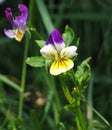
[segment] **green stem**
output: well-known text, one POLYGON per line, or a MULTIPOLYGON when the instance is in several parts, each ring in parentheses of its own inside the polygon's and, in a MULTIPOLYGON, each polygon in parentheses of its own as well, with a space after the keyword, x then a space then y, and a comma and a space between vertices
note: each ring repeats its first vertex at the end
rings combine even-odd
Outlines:
POLYGON ((64 79, 63 75, 59 75, 61 76, 59 77, 62 88, 62 89, 67 100, 70 104, 73 103, 73 99, 71 95, 67 85, 66 84, 65 77, 64 79))
POLYGON ((61 110, 61 106, 58 93, 56 87, 55 80, 53 76, 51 76, 49 77, 51 82, 52 82, 52 89, 54 93, 54 99, 53 106, 54 116, 56 124, 60 123, 59 122, 59 111, 61 110))
MULTIPOLYGON (((75 101, 78 106, 74 108, 75 116, 76 123, 78 130, 86 130, 86 126, 84 118, 80 108, 80 104, 79 106, 80 102, 80 101, 78 97, 75 99, 71 96, 70 92, 67 85, 66 86, 66 81, 64 76, 62 75, 61 74, 59 78, 60 78, 61 85, 65 96, 69 103, 71 104, 75 101)), ((78 89, 77 92, 79 93, 78 89)))
POLYGON ((53 76, 50 76, 50 80, 52 83, 52 89, 54 93, 55 99, 57 106, 58 110, 61 110, 61 103, 60 102, 58 93, 56 87, 55 80, 53 76))
POLYGON ((80 108, 80 107, 79 105, 76 109, 76 123, 78 128, 80 124, 80 129, 78 130, 86 130, 86 126, 84 118, 80 108))
POLYGON ((103 120, 101 121, 104 121, 106 125, 110 126, 111 125, 99 112, 89 104, 89 102, 85 100, 82 100, 87 103, 88 106, 90 106, 94 113, 101 119, 103 120))
POLYGON ((90 84, 88 90, 88 100, 89 106, 87 103, 87 111, 88 125, 88 130, 92 130, 93 128, 93 113, 92 108, 93 104, 92 100, 93 98, 92 97, 93 87, 94 75, 91 76, 90 84))
POLYGON ((93 108, 92 109, 96 115, 100 117, 106 124, 106 125, 110 126, 111 124, 101 115, 98 111, 93 108))
POLYGON ((45 108, 43 117, 41 122, 42 124, 48 114, 49 111, 51 106, 53 106, 54 113, 56 124, 59 122, 59 111, 61 110, 61 106, 58 93, 56 89, 56 85, 55 82, 54 77, 50 75, 46 75, 46 73, 44 73, 44 78, 49 90, 47 91, 49 91, 48 96, 48 101, 50 102, 47 102, 45 108), (52 102, 53 99, 53 104, 52 102))
POLYGON ((77 114, 75 118, 76 122, 76 123, 78 130, 82 130, 80 123, 78 116, 77 114))
POLYGON ((25 44, 24 54, 23 61, 22 71, 21 84, 21 89, 19 101, 19 107, 18 114, 18 118, 21 119, 22 118, 23 104, 23 100, 25 85, 26 75, 27 65, 25 61, 27 57, 28 53, 29 40, 29 36, 27 31, 26 33, 26 37, 25 44))

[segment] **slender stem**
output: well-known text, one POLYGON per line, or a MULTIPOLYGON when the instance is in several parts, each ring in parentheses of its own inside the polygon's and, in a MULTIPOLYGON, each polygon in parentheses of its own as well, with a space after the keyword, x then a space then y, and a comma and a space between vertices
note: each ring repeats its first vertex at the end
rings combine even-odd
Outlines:
POLYGON ((54 102, 52 104, 54 112, 54 118, 55 116, 56 125, 59 121, 59 111, 61 110, 61 106, 59 98, 58 93, 56 89, 55 81, 53 76, 47 75, 47 77, 45 72, 44 74, 44 78, 48 86, 49 90, 48 99, 49 101, 46 105, 45 110, 44 114, 45 113, 42 119, 42 123, 44 121, 47 115, 49 110, 51 109, 49 109, 51 105, 51 101, 52 102, 51 100, 53 99, 54 96, 54 102))
POLYGON ((85 102, 86 102, 88 106, 90 106, 93 111, 98 117, 102 119, 102 122, 103 120, 106 124, 106 125, 110 126, 111 124, 99 113, 96 109, 91 106, 91 104, 89 104, 89 102, 85 100, 81 100, 85 102))
MULTIPOLYGON (((27 65, 25 61, 27 57, 28 53, 29 44, 29 40, 30 36, 29 37, 29 32, 26 31, 26 35, 25 44, 24 50, 23 63, 22 69, 21 82, 21 90, 19 99, 19 103, 18 118, 21 119, 22 118, 23 104, 23 100, 24 96, 23 98, 24 94, 25 85, 26 75, 27 65)), ((31 24, 33 15, 32 12, 33 14, 33 9, 34 1, 32 0, 29 4, 29 19, 28 17, 29 21, 29 24, 31 24)))
POLYGON ((26 32, 26 36, 25 45, 24 53, 23 62, 22 71, 21 84, 21 89, 19 101, 19 107, 18 114, 18 118, 21 119, 22 118, 23 104, 23 100, 25 85, 26 76, 27 64, 25 62, 26 59, 28 54, 29 38, 28 33, 29 32, 26 32))
POLYGON ((59 122, 59 111, 61 110, 61 106, 58 93, 56 89, 56 87, 55 80, 53 76, 51 76, 49 77, 51 82, 52 82, 52 88, 50 89, 52 89, 54 93, 54 97, 53 108, 54 113, 55 123, 58 124, 59 122))
POLYGON ((61 104, 59 98, 58 91, 57 93, 56 87, 55 80, 53 76, 50 76, 50 80, 52 83, 52 89, 54 93, 55 99, 57 106, 58 110, 61 110, 61 104))
POLYGON ((75 109, 77 109, 76 112, 76 116, 78 119, 78 124, 77 122, 77 118, 76 121, 77 127, 78 127, 80 123, 81 130, 86 130, 86 125, 83 115, 81 111, 80 106, 79 106, 75 109))
POLYGON ((93 104, 92 100, 93 98, 92 97, 93 87, 94 75, 91 76, 90 84, 88 90, 88 100, 89 106, 87 103, 87 111, 88 125, 88 130, 92 130, 93 128, 93 109, 92 111, 93 104))
POLYGON ((82 130, 80 123, 78 116, 77 114, 75 118, 76 122, 76 123, 78 130, 82 130))
POLYGON ((70 104, 73 103, 73 99, 71 95, 67 85, 66 84, 65 77, 64 79, 63 75, 59 75, 61 76, 59 77, 62 88, 65 96, 67 100, 70 104))
POLYGON ((98 111, 93 108, 92 109, 96 115, 100 117, 106 124, 106 125, 110 126, 111 124, 101 115, 98 111))

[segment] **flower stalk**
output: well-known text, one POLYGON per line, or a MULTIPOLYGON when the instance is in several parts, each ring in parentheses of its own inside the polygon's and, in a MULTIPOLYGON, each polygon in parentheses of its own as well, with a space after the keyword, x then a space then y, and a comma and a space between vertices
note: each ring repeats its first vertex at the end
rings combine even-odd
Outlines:
POLYGON ((24 53, 23 60, 22 71, 21 84, 21 89, 19 101, 19 107, 18 114, 18 118, 21 119, 22 117, 23 106, 24 92, 25 87, 26 73, 27 68, 26 59, 28 54, 29 40, 29 35, 27 31, 26 33, 25 44, 24 53))
POLYGON ((80 106, 76 107, 76 114, 75 112, 76 116, 75 118, 78 130, 83 130, 87 130, 86 127, 85 121, 83 115, 81 111, 80 106), (79 128, 80 128, 81 129, 79 129, 79 128))
POLYGON ((73 103, 73 99, 71 95, 67 85, 66 86, 66 82, 65 79, 63 75, 60 75, 59 77, 62 89, 65 96, 67 100, 70 104, 73 103))
MULTIPOLYGON (((75 117, 74 116, 78 130, 86 130, 86 126, 84 118, 80 108, 80 98, 78 97, 74 99, 74 96, 73 98, 70 92, 66 83, 64 75, 60 75, 59 77, 62 89, 64 94, 66 98, 70 105, 71 104, 76 103, 76 105, 74 105, 74 109, 73 110, 75 117)), ((77 89, 76 94, 80 96, 79 93, 79 92, 77 89)), ((76 88, 78 89, 78 87, 76 88)))

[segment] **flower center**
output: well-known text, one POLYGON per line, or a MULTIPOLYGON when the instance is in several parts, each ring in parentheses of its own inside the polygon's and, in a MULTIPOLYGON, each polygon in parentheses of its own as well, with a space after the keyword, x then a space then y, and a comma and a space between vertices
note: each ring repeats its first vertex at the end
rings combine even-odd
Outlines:
POLYGON ((19 30, 16 30, 15 34, 16 32, 15 38, 17 41, 21 41, 23 36, 23 31, 18 29, 19 30))
POLYGON ((66 59, 59 57, 56 59, 56 61, 58 64, 59 65, 66 66, 66 59))
POLYGON ((55 60, 59 61, 62 60, 61 56, 59 52, 57 52, 57 54, 55 56, 55 60))

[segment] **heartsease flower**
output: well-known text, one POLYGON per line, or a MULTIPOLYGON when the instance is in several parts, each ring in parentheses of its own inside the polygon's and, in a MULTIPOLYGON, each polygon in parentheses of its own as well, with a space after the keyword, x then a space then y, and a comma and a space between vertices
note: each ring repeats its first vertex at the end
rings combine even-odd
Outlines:
POLYGON ((58 75, 67 71, 71 69, 72 67, 73 69, 74 64, 72 60, 70 59, 78 54, 76 52, 77 48, 78 47, 74 46, 65 47, 65 44, 63 39, 60 33, 57 29, 54 29, 49 36, 46 42, 46 44, 43 48, 42 47, 40 51, 43 57, 47 60, 52 62, 52 63, 50 67, 50 73, 53 75, 58 75))
POLYGON ((22 4, 19 4, 18 7, 19 11, 20 9, 21 15, 17 17, 15 18, 17 19, 14 19, 11 9, 12 8, 6 8, 5 13, 8 20, 12 26, 13 29, 11 30, 4 29, 4 32, 6 36, 10 38, 14 38, 18 41, 21 41, 24 35, 26 28, 26 22, 28 15, 28 10, 26 6, 22 4))

